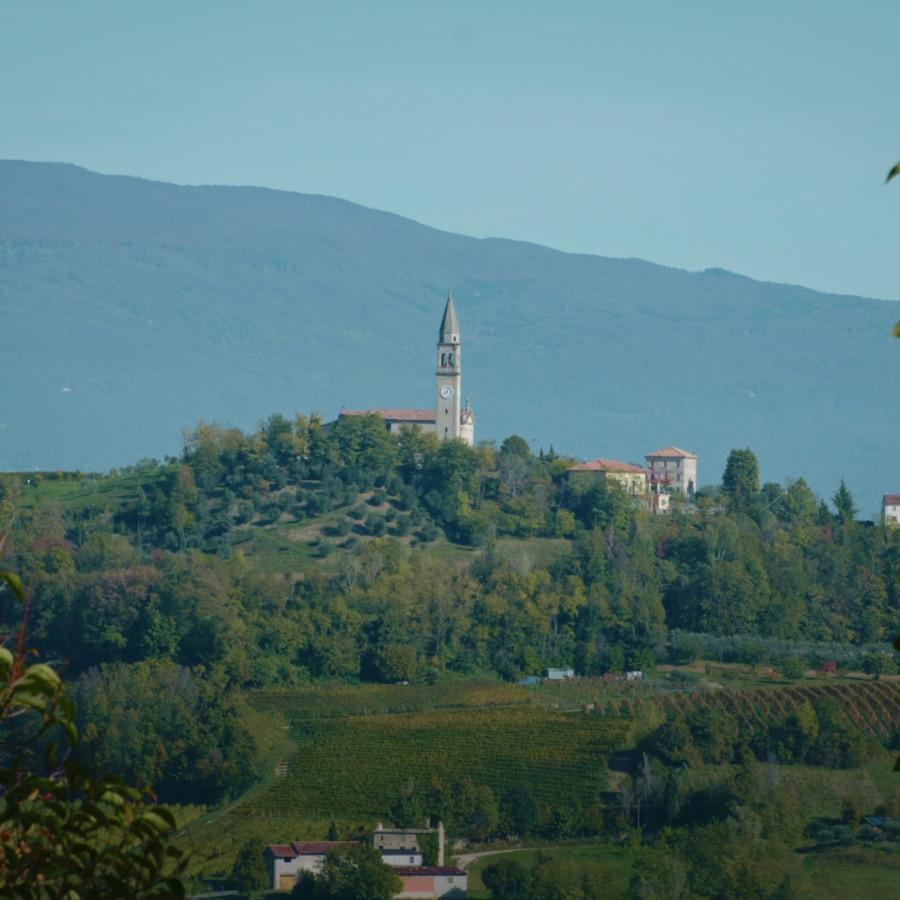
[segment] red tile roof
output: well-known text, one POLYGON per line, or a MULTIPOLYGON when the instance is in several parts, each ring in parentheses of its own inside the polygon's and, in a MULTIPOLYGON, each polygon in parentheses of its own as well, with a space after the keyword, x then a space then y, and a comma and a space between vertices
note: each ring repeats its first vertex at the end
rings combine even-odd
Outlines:
POLYGON ((404 866, 400 867, 393 867, 396 874, 400 876, 420 876, 439 875, 464 876, 468 873, 456 867, 448 866, 404 866))
POLYGON ((669 446, 651 453, 645 454, 645 458, 665 457, 674 458, 697 459, 697 456, 673 446, 669 446))
POLYGON ((328 850, 339 846, 356 844, 356 841, 334 841, 300 842, 296 841, 288 845, 269 845, 268 849, 277 857, 291 859, 303 855, 322 855, 328 850))
POLYGON ((596 460, 567 468, 567 471, 599 471, 616 472, 640 474, 646 474, 645 470, 639 467, 629 464, 612 460, 596 460))
POLYGON ((892 494, 886 494, 883 498, 883 505, 887 506, 892 505, 900 505, 900 495, 892 494))
POLYGON ((373 409, 366 411, 342 410, 339 417, 375 414, 382 416, 385 420, 415 421, 436 421, 436 410, 399 409, 389 408, 382 409, 373 409))

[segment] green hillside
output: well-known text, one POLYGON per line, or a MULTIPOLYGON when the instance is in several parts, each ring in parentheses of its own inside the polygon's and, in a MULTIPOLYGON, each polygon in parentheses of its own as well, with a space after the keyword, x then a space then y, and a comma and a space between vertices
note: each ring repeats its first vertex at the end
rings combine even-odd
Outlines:
POLYGON ((698 275, 645 262, 568 254, 520 242, 471 239, 337 199, 244 187, 188 187, 100 175, 69 165, 0 162, 0 281, 4 334, 14 338, 1 358, 0 470, 62 469, 95 471, 180 451, 179 432, 202 418, 249 428, 262 413, 318 410, 330 419, 343 407, 430 406, 433 399, 433 343, 448 287, 457 301, 466 353, 463 389, 472 399, 481 439, 521 433, 538 448, 551 442, 577 457, 640 460, 644 453, 672 443, 700 454, 700 482, 717 482, 730 447, 751 445, 760 457, 764 481, 803 474, 818 493, 830 495, 843 475, 870 516, 897 468, 896 383, 900 354, 887 335, 897 316, 893 303, 821 294, 794 286, 760 283, 715 269, 698 275))

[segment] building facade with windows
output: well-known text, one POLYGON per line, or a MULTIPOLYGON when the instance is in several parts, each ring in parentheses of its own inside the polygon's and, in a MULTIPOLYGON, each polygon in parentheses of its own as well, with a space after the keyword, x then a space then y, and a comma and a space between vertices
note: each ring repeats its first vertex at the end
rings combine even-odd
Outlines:
POLYGON ((271 890, 287 890, 292 889, 300 872, 305 870, 316 873, 320 870, 327 850, 347 844, 353 844, 357 842, 327 841, 297 841, 284 845, 271 845, 265 848, 263 854, 266 864, 271 890))
POLYGON ((629 494, 638 499, 646 501, 649 496, 649 487, 648 474, 644 469, 630 464, 612 460, 600 459, 570 467, 567 470, 570 480, 589 478, 612 481, 617 483, 629 494))
POLYGON ((403 883, 403 890, 395 896, 400 898, 465 898, 467 894, 467 872, 456 867, 432 866, 405 866, 394 868, 403 883))
POLYGON ((885 524, 900 524, 900 495, 888 494, 883 496, 882 507, 882 516, 885 524))
POLYGON ((655 487, 678 491, 687 496, 692 495, 698 490, 697 471, 697 456, 673 446, 669 446, 645 456, 650 483, 655 487))

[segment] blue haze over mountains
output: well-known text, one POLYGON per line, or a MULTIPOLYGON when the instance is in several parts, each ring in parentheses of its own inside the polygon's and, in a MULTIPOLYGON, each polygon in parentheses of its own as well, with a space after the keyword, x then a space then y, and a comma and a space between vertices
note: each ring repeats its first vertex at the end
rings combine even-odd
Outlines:
POLYGON ((699 454, 700 483, 719 482, 729 449, 750 446, 759 457, 763 481, 803 476, 819 494, 830 497, 844 475, 865 517, 876 513, 881 493, 899 491, 897 396, 900 344, 888 336, 899 310, 894 302, 818 293, 801 287, 758 282, 719 270, 692 273, 637 260, 570 254, 522 242, 464 237, 338 199, 248 187, 182 186, 93 173, 71 165, 0 161, 0 298, 3 344, 0 366, 0 470, 75 469, 98 471, 180 451, 180 432, 202 419, 249 428, 271 412, 319 411, 329 420, 345 408, 434 406, 434 344, 448 288, 457 304, 463 341, 463 395, 470 395, 477 420, 476 439, 522 434, 535 448, 643 463, 643 454, 671 443, 699 454))

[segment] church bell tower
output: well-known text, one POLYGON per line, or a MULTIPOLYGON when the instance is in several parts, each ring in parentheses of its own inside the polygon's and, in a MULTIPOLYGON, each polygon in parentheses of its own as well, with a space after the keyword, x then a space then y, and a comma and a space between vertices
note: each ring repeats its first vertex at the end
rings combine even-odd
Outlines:
POLYGON ((464 437, 471 442, 467 432, 464 436, 461 430, 461 372, 459 327, 452 299, 452 295, 448 295, 437 346, 437 398, 435 430, 440 440, 449 440, 464 437))

